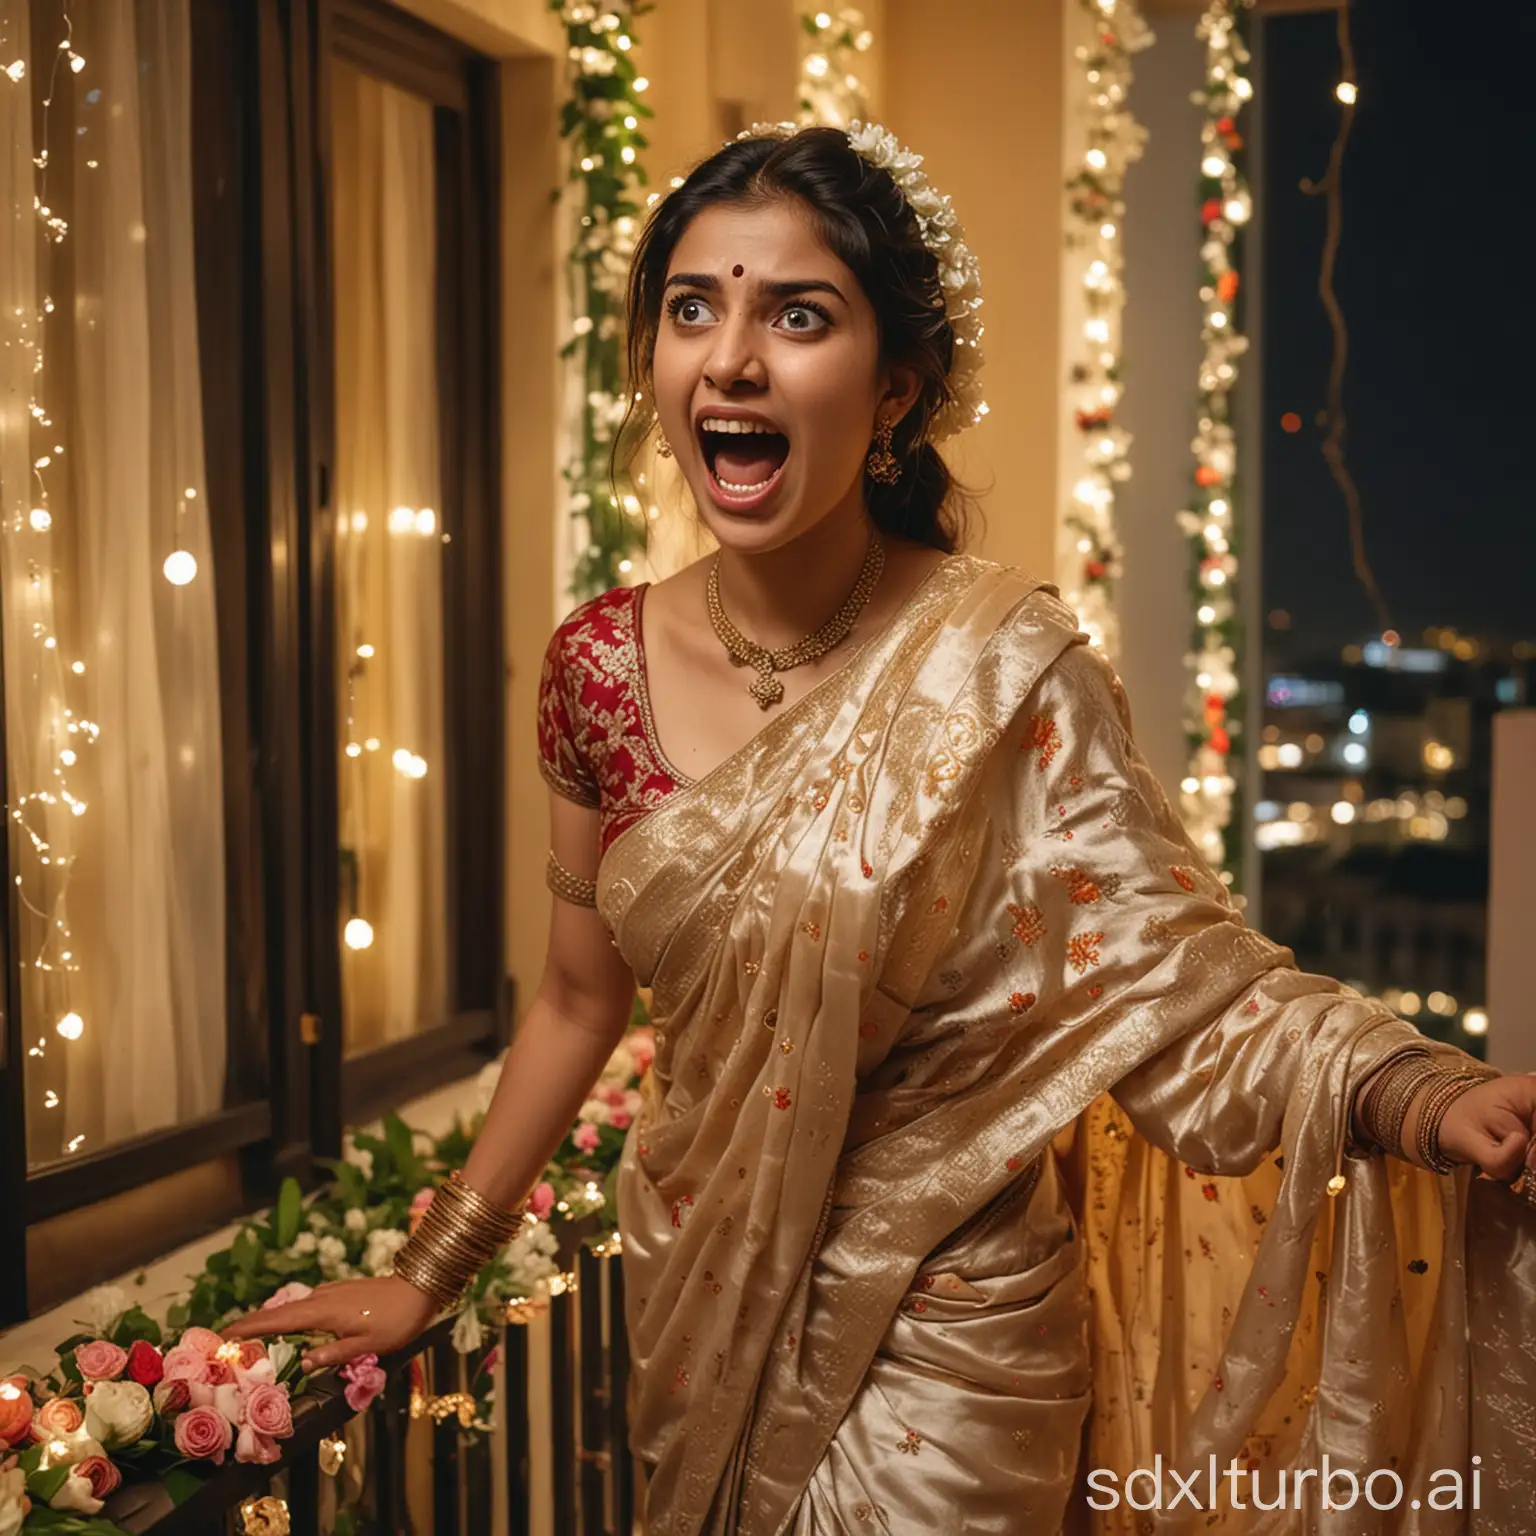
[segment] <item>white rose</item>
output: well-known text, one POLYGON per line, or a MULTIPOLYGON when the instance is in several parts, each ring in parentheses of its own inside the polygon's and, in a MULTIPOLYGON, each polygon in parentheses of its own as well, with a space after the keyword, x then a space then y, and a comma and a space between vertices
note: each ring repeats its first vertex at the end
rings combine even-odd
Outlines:
POLYGON ((129 1303, 126 1293, 118 1286, 101 1286, 90 1291, 85 1299, 95 1333, 101 1337, 109 1337, 114 1323, 128 1309, 129 1303))
POLYGON ((271 1363, 276 1376, 280 1378, 297 1353, 297 1346, 287 1340, 279 1339, 268 1345, 267 1357, 271 1363))
POLYGON ((362 1262, 363 1270, 376 1276, 386 1276, 393 1273, 393 1258, 407 1240, 407 1234, 403 1231, 387 1229, 377 1229, 369 1234, 362 1262))
POLYGON ((0 1473, 0 1536, 19 1536, 26 1513, 25 1497, 26 1475, 19 1467, 0 1473))
POLYGON ((88 1434, 108 1450, 121 1449, 135 1444, 148 1431, 154 1415, 153 1403, 147 1390, 137 1382, 122 1380, 96 1383, 86 1401, 85 1428, 88 1434))
POLYGON ((296 1256, 304 1256, 312 1254, 316 1251, 318 1244, 317 1235, 312 1231, 307 1231, 299 1234, 291 1246, 289 1252, 296 1256))
POLYGON ((608 1123, 609 1106, 603 1101, 594 1098, 586 1101, 582 1104, 577 1117, 578 1121, 590 1121, 597 1125, 604 1125, 608 1123))
POLYGON ((459 1353, 466 1354, 480 1348, 483 1341, 483 1329, 474 1304, 470 1303, 461 1310, 456 1319, 452 1333, 452 1345, 459 1353))
POLYGON ((429 1134, 415 1130, 412 1134, 412 1147, 415 1154, 419 1157, 425 1158, 434 1156, 436 1152, 436 1144, 434 1140, 429 1134))
POLYGON ((103 1502, 92 1495, 90 1478, 71 1470, 56 1493, 49 1501, 49 1507, 53 1510, 91 1516, 98 1514, 103 1509, 103 1502))
POLYGON ((323 1273, 334 1273, 345 1263, 346 1251, 344 1243, 338 1238, 331 1236, 322 1236, 318 1243, 318 1259, 323 1273))
POLYGON ((317 1233, 324 1232, 330 1224, 329 1218, 322 1212, 316 1210, 310 1212, 307 1217, 307 1223, 312 1232, 317 1233))
POLYGON ((349 1208, 344 1215, 344 1226, 350 1232, 359 1234, 366 1231, 368 1224, 366 1212, 360 1208, 349 1208))
POLYGON ((344 1160, 349 1164, 361 1170, 365 1179, 371 1180, 373 1176, 373 1157, 371 1152, 358 1146, 349 1137, 344 1152, 344 1160))

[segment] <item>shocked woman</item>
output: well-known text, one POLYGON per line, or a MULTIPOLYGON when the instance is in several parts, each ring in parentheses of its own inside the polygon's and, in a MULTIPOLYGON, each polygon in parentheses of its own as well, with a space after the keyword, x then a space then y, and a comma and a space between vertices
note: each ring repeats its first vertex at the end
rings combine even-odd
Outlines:
POLYGON ((937 445, 979 418, 979 282, 954 213, 886 132, 855 127, 754 130, 705 161, 656 207, 635 253, 629 296, 630 371, 719 551, 662 582, 601 595, 562 623, 547 651, 538 722, 551 803, 554 906, 547 967, 464 1175, 445 1186, 388 1279, 341 1283, 229 1331, 329 1330, 316 1365, 401 1346, 459 1292, 504 1235, 624 1029, 635 978, 652 989, 658 1053, 622 1157, 618 1195, 633 1371, 629 1432, 647 1473, 650 1536, 1056 1531, 1098 1514, 1102 1529, 1142 1529, 1121 1494, 1134 1467, 1245 1468, 1272 1502, 1279 1473, 1318 1465, 1392 1470, 1427 1507, 1413 1516, 1323 1508, 1316 1478, 1294 1512, 1260 1516, 1225 1476, 1197 1490, 1229 1508, 1225 1529, 1470 1531, 1470 1513, 1429 1511, 1430 1472, 1480 1473, 1485 1512, 1532 1473, 1530 1382, 1515 1356, 1483 1345, 1530 1337, 1536 1210, 1486 1183, 1470 1238, 1471 1172, 1517 1182, 1531 1147, 1536 1082, 1496 1075, 1338 983, 1298 973, 1288 953, 1250 931, 1188 840, 1134 745, 1119 684, 1049 586, 956 550, 958 499, 937 445))

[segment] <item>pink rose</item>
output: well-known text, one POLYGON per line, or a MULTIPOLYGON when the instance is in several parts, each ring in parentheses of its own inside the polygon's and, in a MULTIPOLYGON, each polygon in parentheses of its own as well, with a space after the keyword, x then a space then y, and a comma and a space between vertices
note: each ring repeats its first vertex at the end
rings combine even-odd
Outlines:
POLYGON ((106 1455, 94 1455, 74 1464, 73 1473, 89 1479, 92 1498, 103 1500, 120 1486, 122 1479, 121 1472, 106 1455))
POLYGON ((179 1345, 166 1352, 162 1360, 162 1380, 167 1382, 180 1380, 190 1382, 202 1381, 208 1363, 205 1357, 194 1348, 184 1345, 179 1345))
POLYGON ((34 1415, 33 1401, 25 1378, 14 1377, 0 1383, 0 1446, 17 1445, 29 1439, 34 1415))
POLYGON ((546 1220, 556 1201, 556 1195, 553 1186, 547 1182, 542 1182, 535 1187, 527 1201, 527 1210, 539 1220, 546 1220))
POLYGON ((267 1358, 267 1351, 263 1341, 254 1338, 245 1340, 239 1342, 240 1356, 234 1364, 237 1375, 241 1372, 248 1370, 258 1362, 267 1358))
POLYGON ((615 1108, 610 1112, 609 1123, 616 1130, 626 1130, 631 1123, 631 1118, 628 1112, 621 1108, 615 1108))
POLYGON ((257 1432, 248 1425, 242 1425, 239 1431, 235 1447, 236 1462, 262 1464, 269 1464, 278 1460, 282 1452, 275 1439, 257 1432))
POLYGON ((572 1144, 580 1151, 591 1151, 596 1149, 600 1143, 600 1137, 598 1129, 594 1124, 588 1121, 582 1121, 572 1134, 572 1144))
POLYGON ((347 1384, 345 1391, 346 1402, 357 1413, 364 1412, 387 1383, 386 1373, 379 1367, 377 1354, 369 1353, 359 1356, 342 1368, 339 1374, 347 1384))
POLYGON ((190 1384, 185 1378, 165 1379, 153 1390, 153 1402, 156 1412, 163 1417, 167 1417, 186 1408, 190 1402, 190 1384))
POLYGON ((274 1438, 287 1438, 293 1431, 290 1402, 286 1388, 272 1383, 264 1383, 252 1387, 246 1395, 244 1405, 244 1422, 259 1434, 274 1438))
POLYGON ((271 1309, 307 1298, 312 1292, 312 1288, 300 1282, 289 1282, 277 1290, 263 1305, 262 1310, 271 1309))
POLYGON ((128 1350, 127 1373, 132 1380, 148 1388, 153 1387, 163 1378, 164 1372, 163 1360, 160 1351, 145 1340, 136 1340, 128 1350))
POLYGON ((191 1459, 209 1459, 221 1465, 232 1441, 232 1429, 229 1420, 211 1406, 189 1408, 176 1419, 174 1430, 175 1445, 182 1454, 191 1459))
POLYGON ((650 1068, 656 1053, 654 1028, 643 1026, 632 1031, 624 1038, 634 1060, 637 1075, 642 1076, 650 1068))
POLYGON ((128 1353, 120 1347, 105 1340, 94 1340, 78 1347, 74 1352, 75 1363, 83 1377, 89 1381, 114 1380, 121 1376, 128 1362, 128 1353))
POLYGON ((614 1086, 599 1090, 597 1097, 610 1106, 615 1107, 622 1107, 625 1101, 625 1090, 620 1087, 614 1086))
POLYGON ((71 1435, 81 1427, 85 1416, 80 1404, 71 1398, 56 1397, 41 1405, 34 1416, 31 1429, 31 1438, 36 1443, 42 1443, 63 1436, 71 1435))
POLYGON ((235 1368, 231 1363, 221 1360, 209 1359, 204 1361, 203 1382, 214 1387, 233 1384, 236 1378, 235 1368))
POLYGON ((215 1359, 225 1342, 219 1334, 209 1329, 194 1326, 186 1329, 180 1338, 178 1347, 185 1347, 194 1349, 207 1359, 215 1359))

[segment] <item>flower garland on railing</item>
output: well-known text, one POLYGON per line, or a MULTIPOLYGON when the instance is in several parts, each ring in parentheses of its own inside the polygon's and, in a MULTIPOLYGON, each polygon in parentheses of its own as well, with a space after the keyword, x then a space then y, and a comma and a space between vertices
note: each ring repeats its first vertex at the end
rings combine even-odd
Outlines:
POLYGON ((571 448, 562 475, 567 487, 569 511, 580 531, 570 573, 570 594, 579 601, 621 583, 643 543, 645 523, 639 499, 626 481, 610 482, 609 456, 627 406, 623 348, 625 283, 642 210, 637 189, 647 181, 638 153, 649 146, 639 121, 655 115, 640 99, 649 84, 632 63, 632 20, 653 8, 626 0, 549 0, 567 28, 570 93, 561 112, 561 131, 570 148, 569 182, 576 185, 567 266, 571 334, 560 351, 567 367, 565 427, 571 448))
POLYGON ((1197 29, 1206 46, 1205 86, 1193 97, 1203 112, 1201 163, 1203 354, 1199 372, 1193 504, 1178 517, 1192 544, 1192 588, 1195 607, 1186 724, 1191 759, 1182 787, 1182 815, 1201 852, 1229 886, 1240 890, 1242 840, 1227 835, 1239 812, 1238 778, 1233 766, 1234 742, 1244 724, 1241 679, 1242 617, 1236 598, 1240 542, 1235 510, 1236 454, 1231 398, 1247 343, 1238 326, 1240 231, 1252 215, 1251 197, 1243 171, 1239 116, 1254 95, 1241 23, 1253 0, 1210 0, 1197 29))
POLYGON ((1135 0, 1078 0, 1092 38, 1076 47, 1086 125, 1082 165, 1065 183, 1068 196, 1067 246, 1072 259, 1080 264, 1084 310, 1082 351, 1069 368, 1069 399, 1083 457, 1082 472, 1075 475, 1064 519, 1071 545, 1063 551, 1062 584, 1066 599, 1095 645, 1114 655, 1120 642, 1114 592, 1123 557, 1115 520, 1116 485, 1130 478, 1130 435, 1114 421, 1122 392, 1121 365, 1124 181, 1127 167, 1140 157, 1147 133, 1128 107, 1133 55, 1154 41, 1135 0))
POLYGON ((850 6, 833 9, 802 10, 799 17, 804 36, 798 97, 800 123, 844 127, 870 115, 866 87, 858 72, 860 57, 873 46, 873 34, 866 26, 863 12, 850 6))
MULTIPOLYGON (((442 1136, 428 1135, 389 1115, 380 1135, 351 1132, 330 1183, 306 1199, 295 1180, 284 1181, 276 1206, 244 1223, 231 1246, 211 1255, 186 1296, 170 1308, 165 1329, 117 1287, 101 1287, 87 1299, 91 1319, 58 1347, 58 1364, 47 1376, 24 1372, 0 1380, 0 1533, 43 1531, 109 1536, 117 1529, 98 1517, 104 1499, 124 1482, 161 1481, 179 1504, 225 1459, 270 1464, 292 1431, 293 1404, 310 1383, 300 1368, 302 1338, 225 1343, 216 1330, 248 1311, 297 1299, 327 1281, 391 1274, 393 1260, 441 1180, 465 1162, 501 1073, 499 1060, 481 1073, 477 1112, 442 1136)), ((465 1433, 491 1429, 496 1334, 503 1323, 526 1323, 576 1284, 559 1259, 577 1243, 604 1257, 619 1252, 613 1183, 625 1136, 641 1105, 638 1085, 654 1058, 654 1035, 638 998, 634 1020, 529 1200, 525 1229, 476 1277, 453 1324, 452 1343, 471 1360, 469 1392, 430 1393, 419 1361, 412 1364, 411 1416, 454 1419, 465 1433)), ((385 1383, 384 1372, 370 1354, 341 1370, 348 1406, 361 1413, 385 1383)))

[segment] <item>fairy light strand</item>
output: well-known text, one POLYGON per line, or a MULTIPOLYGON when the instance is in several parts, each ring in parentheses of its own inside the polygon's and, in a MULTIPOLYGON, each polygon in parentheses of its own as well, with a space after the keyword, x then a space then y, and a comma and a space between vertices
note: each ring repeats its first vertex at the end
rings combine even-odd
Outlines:
POLYGON ((845 128, 852 122, 869 118, 867 88, 860 74, 862 56, 872 48, 874 39, 862 11, 852 7, 824 8, 801 10, 802 51, 798 97, 799 123, 845 128))
POLYGON ((639 498, 622 473, 610 480, 610 454, 623 426, 637 405, 624 381, 623 317, 626 280, 643 210, 638 197, 647 180, 639 155, 649 145, 640 121, 655 114, 642 100, 650 82, 634 68, 633 0, 549 0, 567 30, 568 96, 562 114, 562 133, 567 142, 574 225, 565 262, 571 331, 560 352, 566 368, 564 420, 570 446, 562 471, 576 546, 569 579, 569 594, 579 601, 612 587, 632 571, 644 541, 646 518, 639 498))
POLYGON ((1124 181, 1127 167, 1141 157, 1147 134, 1129 107, 1133 55, 1155 41, 1135 0, 1078 0, 1090 37, 1075 48, 1085 125, 1082 163, 1066 182, 1068 260, 1081 288, 1083 309, 1081 348, 1069 367, 1067 396, 1081 454, 1063 516, 1066 536, 1062 559, 1062 584, 1066 599, 1093 644, 1114 656, 1120 644, 1114 587, 1122 571, 1123 551, 1116 526, 1116 487, 1130 477, 1130 436, 1115 420, 1122 393, 1122 366, 1124 181))
MULTIPOLYGON (((22 788, 6 809, 18 834, 12 846, 35 860, 35 880, 19 870, 12 876, 19 907, 41 930, 27 967, 40 979, 39 1012, 53 1019, 52 1037, 71 1043, 82 1039, 87 1023, 73 1000, 70 979, 82 971, 67 907, 74 869, 72 824, 87 812, 87 803, 70 788, 71 772, 100 738, 99 726, 77 714, 68 702, 69 682, 86 674, 84 661, 65 664, 52 622, 55 520, 49 476, 65 454, 62 433, 45 406, 47 324, 57 307, 47 292, 47 270, 37 271, 42 297, 30 318, 22 307, 14 311, 16 347, 32 356, 28 400, 30 478, 4 515, 12 570, 24 571, 25 631, 36 643, 31 678, 41 691, 47 743, 47 786, 22 788)), ((51 205, 49 185, 53 115, 63 75, 81 76, 88 62, 74 47, 73 19, 66 10, 60 17, 63 33, 51 60, 46 91, 38 103, 38 142, 33 158, 33 209, 40 227, 39 261, 47 262, 69 235, 69 222, 51 205)), ((27 60, 19 56, 0 69, 14 89, 28 89, 27 60)), ((30 1060, 46 1060, 51 1034, 41 1031, 27 1053, 30 1060)), ((63 1104, 59 1091, 49 1086, 42 1095, 42 1108, 53 1111, 63 1104)), ((8 33, 0 34, 0 59, 11 56, 13 45, 8 33)), ((77 1134, 64 1143, 66 1152, 78 1152, 85 1138, 77 1134)), ((19 778, 27 765, 13 756, 10 772, 19 778)), ((85 160, 86 170, 97 170, 98 160, 85 160)))
POLYGON ((1181 794, 1183 818, 1206 860, 1234 890, 1241 889, 1241 840, 1227 835, 1238 811, 1238 784, 1232 761, 1244 719, 1241 678, 1242 616, 1237 600, 1240 542, 1233 498, 1237 466, 1231 398, 1248 344, 1238 327, 1240 232, 1252 215, 1251 196, 1244 172, 1239 118, 1254 96, 1241 22, 1254 0, 1209 0, 1196 31, 1206 46, 1205 86, 1193 96, 1202 113, 1200 167, 1203 278, 1200 292, 1203 314, 1192 505, 1177 515, 1192 549, 1193 637, 1187 660, 1186 729, 1190 756, 1181 794))

